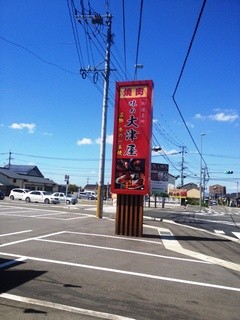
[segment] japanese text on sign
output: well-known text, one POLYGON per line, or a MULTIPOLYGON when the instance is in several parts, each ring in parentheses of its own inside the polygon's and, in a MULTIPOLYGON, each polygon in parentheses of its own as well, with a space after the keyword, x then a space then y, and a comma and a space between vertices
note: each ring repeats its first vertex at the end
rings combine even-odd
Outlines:
POLYGON ((118 189, 143 190, 142 194, 146 193, 146 170, 147 172, 147 181, 149 174, 148 172, 150 152, 151 126, 152 122, 151 115, 152 115, 151 110, 152 81, 134 81, 136 82, 126 83, 127 82, 117 84, 117 90, 115 116, 114 137, 113 162, 113 177, 114 185, 113 189, 118 189))

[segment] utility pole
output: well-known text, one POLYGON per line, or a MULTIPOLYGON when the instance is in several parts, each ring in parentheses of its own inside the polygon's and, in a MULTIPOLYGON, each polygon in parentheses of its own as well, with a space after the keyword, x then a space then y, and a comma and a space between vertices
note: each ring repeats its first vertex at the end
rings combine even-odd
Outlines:
MULTIPOLYGON (((108 13, 105 15, 85 15, 77 16, 77 19, 85 19, 89 18, 92 19, 92 23, 94 24, 98 23, 102 24, 104 18, 106 19, 107 31, 106 45, 105 56, 104 78, 103 100, 102 111, 101 139, 100 148, 99 174, 98 191, 97 203, 96 218, 102 218, 103 208, 104 184, 105 162, 106 137, 107 112, 108 102, 109 85, 110 67, 110 51, 112 40, 111 28, 112 20, 112 15, 108 13)), ((87 70, 82 70, 83 79, 86 74, 87 70)), ((95 67, 94 69, 88 71, 96 71, 95 67)))
POLYGON ((9 152, 8 165, 8 169, 10 169, 11 165, 11 160, 13 159, 11 155, 12 155, 11 149, 9 152))
POLYGON ((183 150, 187 147, 183 146, 182 147, 181 155, 182 154, 181 169, 181 176, 180 174, 181 180, 181 188, 184 184, 184 176, 185 178, 184 173, 184 168, 185 170, 184 163, 184 155, 185 151, 183 150))
POLYGON ((107 113, 108 97, 109 87, 110 65, 110 49, 112 40, 111 27, 112 17, 109 13, 107 16, 107 37, 105 57, 105 61, 104 82, 103 103, 102 112, 102 122, 101 139, 100 154, 99 173, 98 194, 97 201, 97 205, 96 218, 102 218, 103 210, 103 200, 104 182, 105 164, 105 160, 106 138, 106 133, 107 113))
POLYGON ((203 170, 202 165, 203 161, 202 150, 202 137, 206 135, 205 133, 201 133, 200 139, 201 137, 200 144, 201 142, 200 147, 200 175, 199 192, 199 212, 201 212, 202 206, 202 180, 203 174, 202 176, 203 170))

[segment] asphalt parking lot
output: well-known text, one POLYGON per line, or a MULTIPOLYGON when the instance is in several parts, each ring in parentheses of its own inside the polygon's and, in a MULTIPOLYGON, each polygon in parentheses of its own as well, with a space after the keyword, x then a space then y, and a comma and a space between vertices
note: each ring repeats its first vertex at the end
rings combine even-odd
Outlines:
MULTIPOLYGON (((198 247, 197 241, 192 241, 195 247, 189 244, 185 246, 174 238, 176 227, 163 222, 146 219, 144 223, 144 237, 138 238, 115 236, 114 210, 106 205, 103 219, 96 219, 93 205, 82 204, 78 206, 49 206, 32 204, 0 202, 0 269, 1 291, 0 298, 1 312, 6 320, 16 318, 21 319, 162 319, 237 319, 239 310, 240 284, 239 286, 240 261, 235 259, 222 259, 218 252, 218 246, 227 251, 226 246, 237 252, 239 244, 220 240, 200 231, 187 230, 187 235, 193 239, 201 237, 203 243, 198 247), (209 243, 215 249, 202 249, 209 243)), ((185 233, 184 229, 179 227, 178 235, 185 233)))

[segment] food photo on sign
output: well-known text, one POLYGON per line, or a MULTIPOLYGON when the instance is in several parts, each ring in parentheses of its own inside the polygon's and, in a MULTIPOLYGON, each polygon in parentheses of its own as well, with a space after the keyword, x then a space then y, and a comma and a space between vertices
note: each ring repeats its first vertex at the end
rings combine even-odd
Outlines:
POLYGON ((143 190, 145 185, 145 159, 132 159, 120 158, 122 159, 118 159, 117 158, 115 178, 116 176, 115 184, 115 188, 118 189, 128 189, 135 190, 139 189, 143 190))

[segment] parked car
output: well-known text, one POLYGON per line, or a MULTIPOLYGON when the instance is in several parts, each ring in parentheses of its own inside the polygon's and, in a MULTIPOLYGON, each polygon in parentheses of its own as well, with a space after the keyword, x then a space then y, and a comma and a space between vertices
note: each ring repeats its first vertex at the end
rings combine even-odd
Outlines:
POLYGON ((6 197, 5 196, 4 192, 0 191, 0 200, 2 200, 6 197))
POLYGON ((15 188, 11 190, 9 197, 12 200, 25 200, 25 198, 26 194, 31 190, 20 188, 15 188))
POLYGON ((218 205, 218 202, 215 200, 210 200, 209 203, 210 206, 218 205))
POLYGON ((26 193, 25 197, 25 201, 28 202, 42 202, 47 204, 51 203, 55 204, 60 203, 60 202, 59 198, 55 197, 50 193, 46 191, 40 191, 34 190, 27 193, 26 193))
POLYGON ((78 198, 81 199, 95 200, 97 199, 97 195, 93 192, 79 192, 78 194, 78 198))
POLYGON ((69 195, 68 193, 66 198, 66 194, 62 192, 56 192, 52 194, 53 197, 57 197, 59 199, 60 203, 72 204, 75 205, 78 201, 78 199, 70 194, 69 195))

